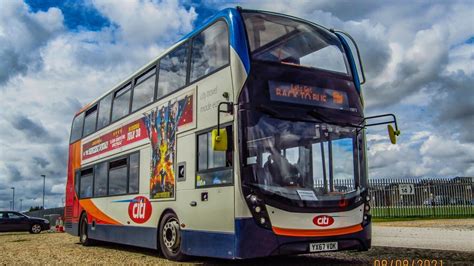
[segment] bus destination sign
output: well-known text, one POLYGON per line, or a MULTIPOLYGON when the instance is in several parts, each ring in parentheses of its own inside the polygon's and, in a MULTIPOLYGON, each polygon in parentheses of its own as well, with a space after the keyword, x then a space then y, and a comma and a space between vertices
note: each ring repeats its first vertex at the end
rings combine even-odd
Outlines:
POLYGON ((275 81, 269 81, 270 98, 272 101, 276 101, 299 104, 309 105, 335 109, 349 110, 348 96, 346 92, 330 89, 319 88, 317 87, 291 83, 275 81))

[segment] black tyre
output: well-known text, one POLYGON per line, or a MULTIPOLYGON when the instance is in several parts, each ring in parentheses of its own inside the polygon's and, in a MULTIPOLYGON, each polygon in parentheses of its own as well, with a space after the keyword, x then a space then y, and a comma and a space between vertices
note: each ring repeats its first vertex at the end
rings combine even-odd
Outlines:
POLYGON ((90 239, 88 235, 88 226, 87 215, 83 214, 81 217, 80 221, 79 230, 80 243, 84 246, 89 246, 93 244, 93 240, 90 239))
POLYGON ((186 259, 186 255, 181 251, 181 234, 180 230, 179 221, 177 217, 174 213, 166 213, 160 222, 159 231, 159 241, 161 250, 163 254, 167 259, 177 261, 182 261, 186 259))
POLYGON ((29 232, 32 234, 39 234, 42 230, 42 228, 40 224, 35 224, 31 225, 29 232))

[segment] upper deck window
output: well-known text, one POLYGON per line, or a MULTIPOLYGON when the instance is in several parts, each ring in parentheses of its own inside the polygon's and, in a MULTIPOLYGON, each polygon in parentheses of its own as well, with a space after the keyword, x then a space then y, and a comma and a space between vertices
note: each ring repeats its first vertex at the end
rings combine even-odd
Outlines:
POLYGON ((81 114, 77 116, 74 118, 72 127, 71 132, 71 136, 70 143, 72 143, 78 140, 82 137, 82 132, 84 116, 84 113, 81 113, 81 114))
POLYGON ((84 123, 83 136, 86 136, 90 134, 95 131, 96 127, 97 109, 97 104, 96 104, 85 112, 85 118, 84 123))
POLYGON ((252 55, 252 59, 257 60, 278 62, 286 64, 296 65, 310 67, 342 73, 348 74, 348 70, 346 61, 342 46, 338 38, 327 30, 286 17, 263 13, 251 13, 247 12, 243 14, 250 47, 252 55))
POLYGON ((110 121, 111 103, 113 95, 112 93, 100 100, 99 104, 98 117, 97 126, 97 130, 99 130, 104 127, 108 125, 110 121))
POLYGON ((188 42, 182 44, 165 56, 160 60, 158 86, 158 98, 160 98, 171 93, 184 86, 186 83, 187 66, 188 42))
POLYGON ((117 120, 125 116, 129 113, 130 98, 131 90, 131 84, 126 85, 126 86, 115 92, 113 101, 112 112, 112 122, 117 120))
POLYGON ((154 100, 155 84, 156 79, 155 77, 156 71, 156 67, 152 68, 137 78, 135 80, 135 85, 133 91, 132 112, 137 110, 146 105, 150 103, 154 100))
POLYGON ((221 67, 229 63, 229 41, 226 23, 223 21, 218 21, 195 37, 193 41, 191 68, 191 81, 193 81, 211 73, 220 67, 221 67))

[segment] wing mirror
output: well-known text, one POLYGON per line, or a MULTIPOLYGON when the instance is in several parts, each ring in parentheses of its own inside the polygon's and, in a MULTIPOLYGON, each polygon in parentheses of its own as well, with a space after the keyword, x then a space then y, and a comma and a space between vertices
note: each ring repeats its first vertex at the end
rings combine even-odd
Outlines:
POLYGON ((387 127, 390 140, 392 144, 396 144, 397 140, 397 136, 399 136, 401 132, 398 128, 397 121, 395 115, 391 114, 382 114, 384 115, 380 115, 368 117, 364 118, 363 123, 365 123, 364 127, 374 126, 378 125, 389 124, 387 127), (367 124, 367 120, 368 121, 372 119, 377 119, 382 117, 391 117, 392 119, 391 121, 387 121, 372 123, 367 124), (395 128, 391 125, 392 123, 395 127, 395 128))
POLYGON ((213 129, 211 133, 212 143, 212 149, 215 151, 226 151, 228 146, 228 138, 227 131, 224 127, 223 129, 213 129))
POLYGON ((401 135, 399 130, 395 130, 392 126, 393 125, 388 125, 387 128, 388 128, 388 132, 390 140, 392 144, 396 144, 397 140, 397 136, 401 135))
POLYGON ((211 132, 212 143, 212 149, 216 151, 226 151, 228 147, 228 139, 227 130, 224 128, 219 128, 221 127, 220 122, 220 114, 223 113, 228 113, 232 114, 233 112, 233 103, 231 102, 220 102, 218 105, 217 129, 213 129, 211 132), (224 108, 223 110, 221 107, 222 105, 224 108))

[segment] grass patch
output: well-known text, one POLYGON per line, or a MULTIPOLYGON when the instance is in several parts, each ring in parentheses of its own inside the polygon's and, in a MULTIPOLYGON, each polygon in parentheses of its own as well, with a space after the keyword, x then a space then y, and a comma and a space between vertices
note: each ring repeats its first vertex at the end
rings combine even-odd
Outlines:
POLYGON ((372 222, 377 223, 389 222, 402 221, 408 221, 425 220, 429 220, 448 219, 473 219, 474 217, 474 216, 458 216, 454 217, 448 216, 436 216, 430 217, 424 216, 426 217, 397 217, 389 218, 391 217, 385 218, 372 218, 372 222))

